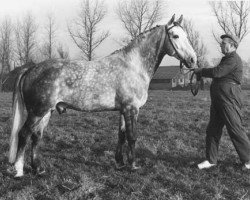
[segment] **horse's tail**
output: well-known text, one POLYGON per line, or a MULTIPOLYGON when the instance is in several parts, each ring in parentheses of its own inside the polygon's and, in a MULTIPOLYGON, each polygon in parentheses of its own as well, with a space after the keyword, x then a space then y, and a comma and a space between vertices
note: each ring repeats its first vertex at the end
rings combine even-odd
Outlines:
POLYGON ((22 89, 23 82, 22 79, 25 75, 25 73, 27 70, 27 68, 22 71, 21 72, 16 79, 13 93, 12 106, 12 120, 11 131, 10 144, 9 157, 9 161, 10 163, 14 163, 16 158, 18 142, 18 133, 22 126, 24 121, 24 112, 25 106, 23 98, 22 89))

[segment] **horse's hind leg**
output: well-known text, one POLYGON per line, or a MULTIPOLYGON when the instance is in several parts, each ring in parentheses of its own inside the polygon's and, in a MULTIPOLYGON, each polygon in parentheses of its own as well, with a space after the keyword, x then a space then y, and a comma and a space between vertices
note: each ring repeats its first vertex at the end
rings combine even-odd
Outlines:
POLYGON ((26 147, 32 133, 36 126, 35 126, 37 122, 37 118, 30 114, 28 114, 26 121, 18 134, 18 140, 17 155, 16 160, 14 165, 17 173, 16 173, 15 177, 19 177, 23 176, 24 159, 26 147))
POLYGON ((119 169, 120 169, 124 167, 125 165, 124 166, 123 153, 123 149, 125 142, 125 130, 126 132, 125 124, 124 115, 122 114, 120 114, 119 133, 118 131, 118 142, 116 150, 115 158, 118 170, 119 169))
POLYGON ((41 165, 40 157, 39 152, 39 142, 41 139, 42 138, 44 129, 48 124, 51 114, 50 110, 48 113, 44 115, 44 116, 39 122, 37 126, 38 126, 35 132, 32 133, 31 138, 32 142, 31 157, 31 166, 35 173, 39 175, 43 174, 45 171, 41 165))

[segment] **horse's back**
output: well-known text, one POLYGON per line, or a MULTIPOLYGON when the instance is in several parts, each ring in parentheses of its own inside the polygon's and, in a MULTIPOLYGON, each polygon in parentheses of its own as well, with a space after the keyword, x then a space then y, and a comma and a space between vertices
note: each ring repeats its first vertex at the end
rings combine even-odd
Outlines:
MULTIPOLYGON (((56 104, 60 102, 64 102, 74 109, 86 111, 103 110, 117 110, 121 108, 122 104, 125 104, 129 102, 138 101, 147 97, 147 86, 145 86, 140 74, 135 73, 127 63, 118 56, 113 55, 97 61, 86 62, 80 61, 54 60, 48 60, 40 63, 30 70, 26 76, 23 91, 27 108, 28 108, 40 115, 50 109, 55 109, 56 104)), ((141 104, 139 101, 138 105, 141 104)))
POLYGON ((26 76, 23 88, 23 91, 27 107, 39 113, 50 108, 55 108, 55 105, 59 102, 65 102, 80 110, 94 110, 92 109, 100 110, 106 107, 109 109, 114 110, 116 106, 115 98, 117 85, 117 80, 120 73, 118 68, 115 64, 111 65, 105 61, 88 62, 59 60, 48 60, 38 64, 33 68, 29 72, 26 76))

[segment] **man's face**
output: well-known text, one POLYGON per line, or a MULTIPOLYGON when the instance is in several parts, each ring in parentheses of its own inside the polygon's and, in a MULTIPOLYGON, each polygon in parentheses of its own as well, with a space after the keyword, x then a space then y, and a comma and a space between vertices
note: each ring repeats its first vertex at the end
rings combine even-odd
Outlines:
POLYGON ((226 54, 230 53, 235 50, 235 48, 233 44, 232 43, 231 39, 229 38, 223 38, 221 44, 220 42, 221 51, 225 56, 226 54))

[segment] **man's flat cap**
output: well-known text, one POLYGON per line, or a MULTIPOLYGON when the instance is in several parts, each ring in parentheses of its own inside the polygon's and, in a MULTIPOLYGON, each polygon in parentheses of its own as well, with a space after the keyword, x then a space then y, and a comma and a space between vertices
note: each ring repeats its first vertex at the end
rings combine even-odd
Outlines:
POLYGON ((236 36, 228 34, 223 34, 225 35, 221 35, 220 38, 222 39, 227 38, 231 39, 234 43, 236 48, 238 47, 239 43, 239 38, 236 36))

